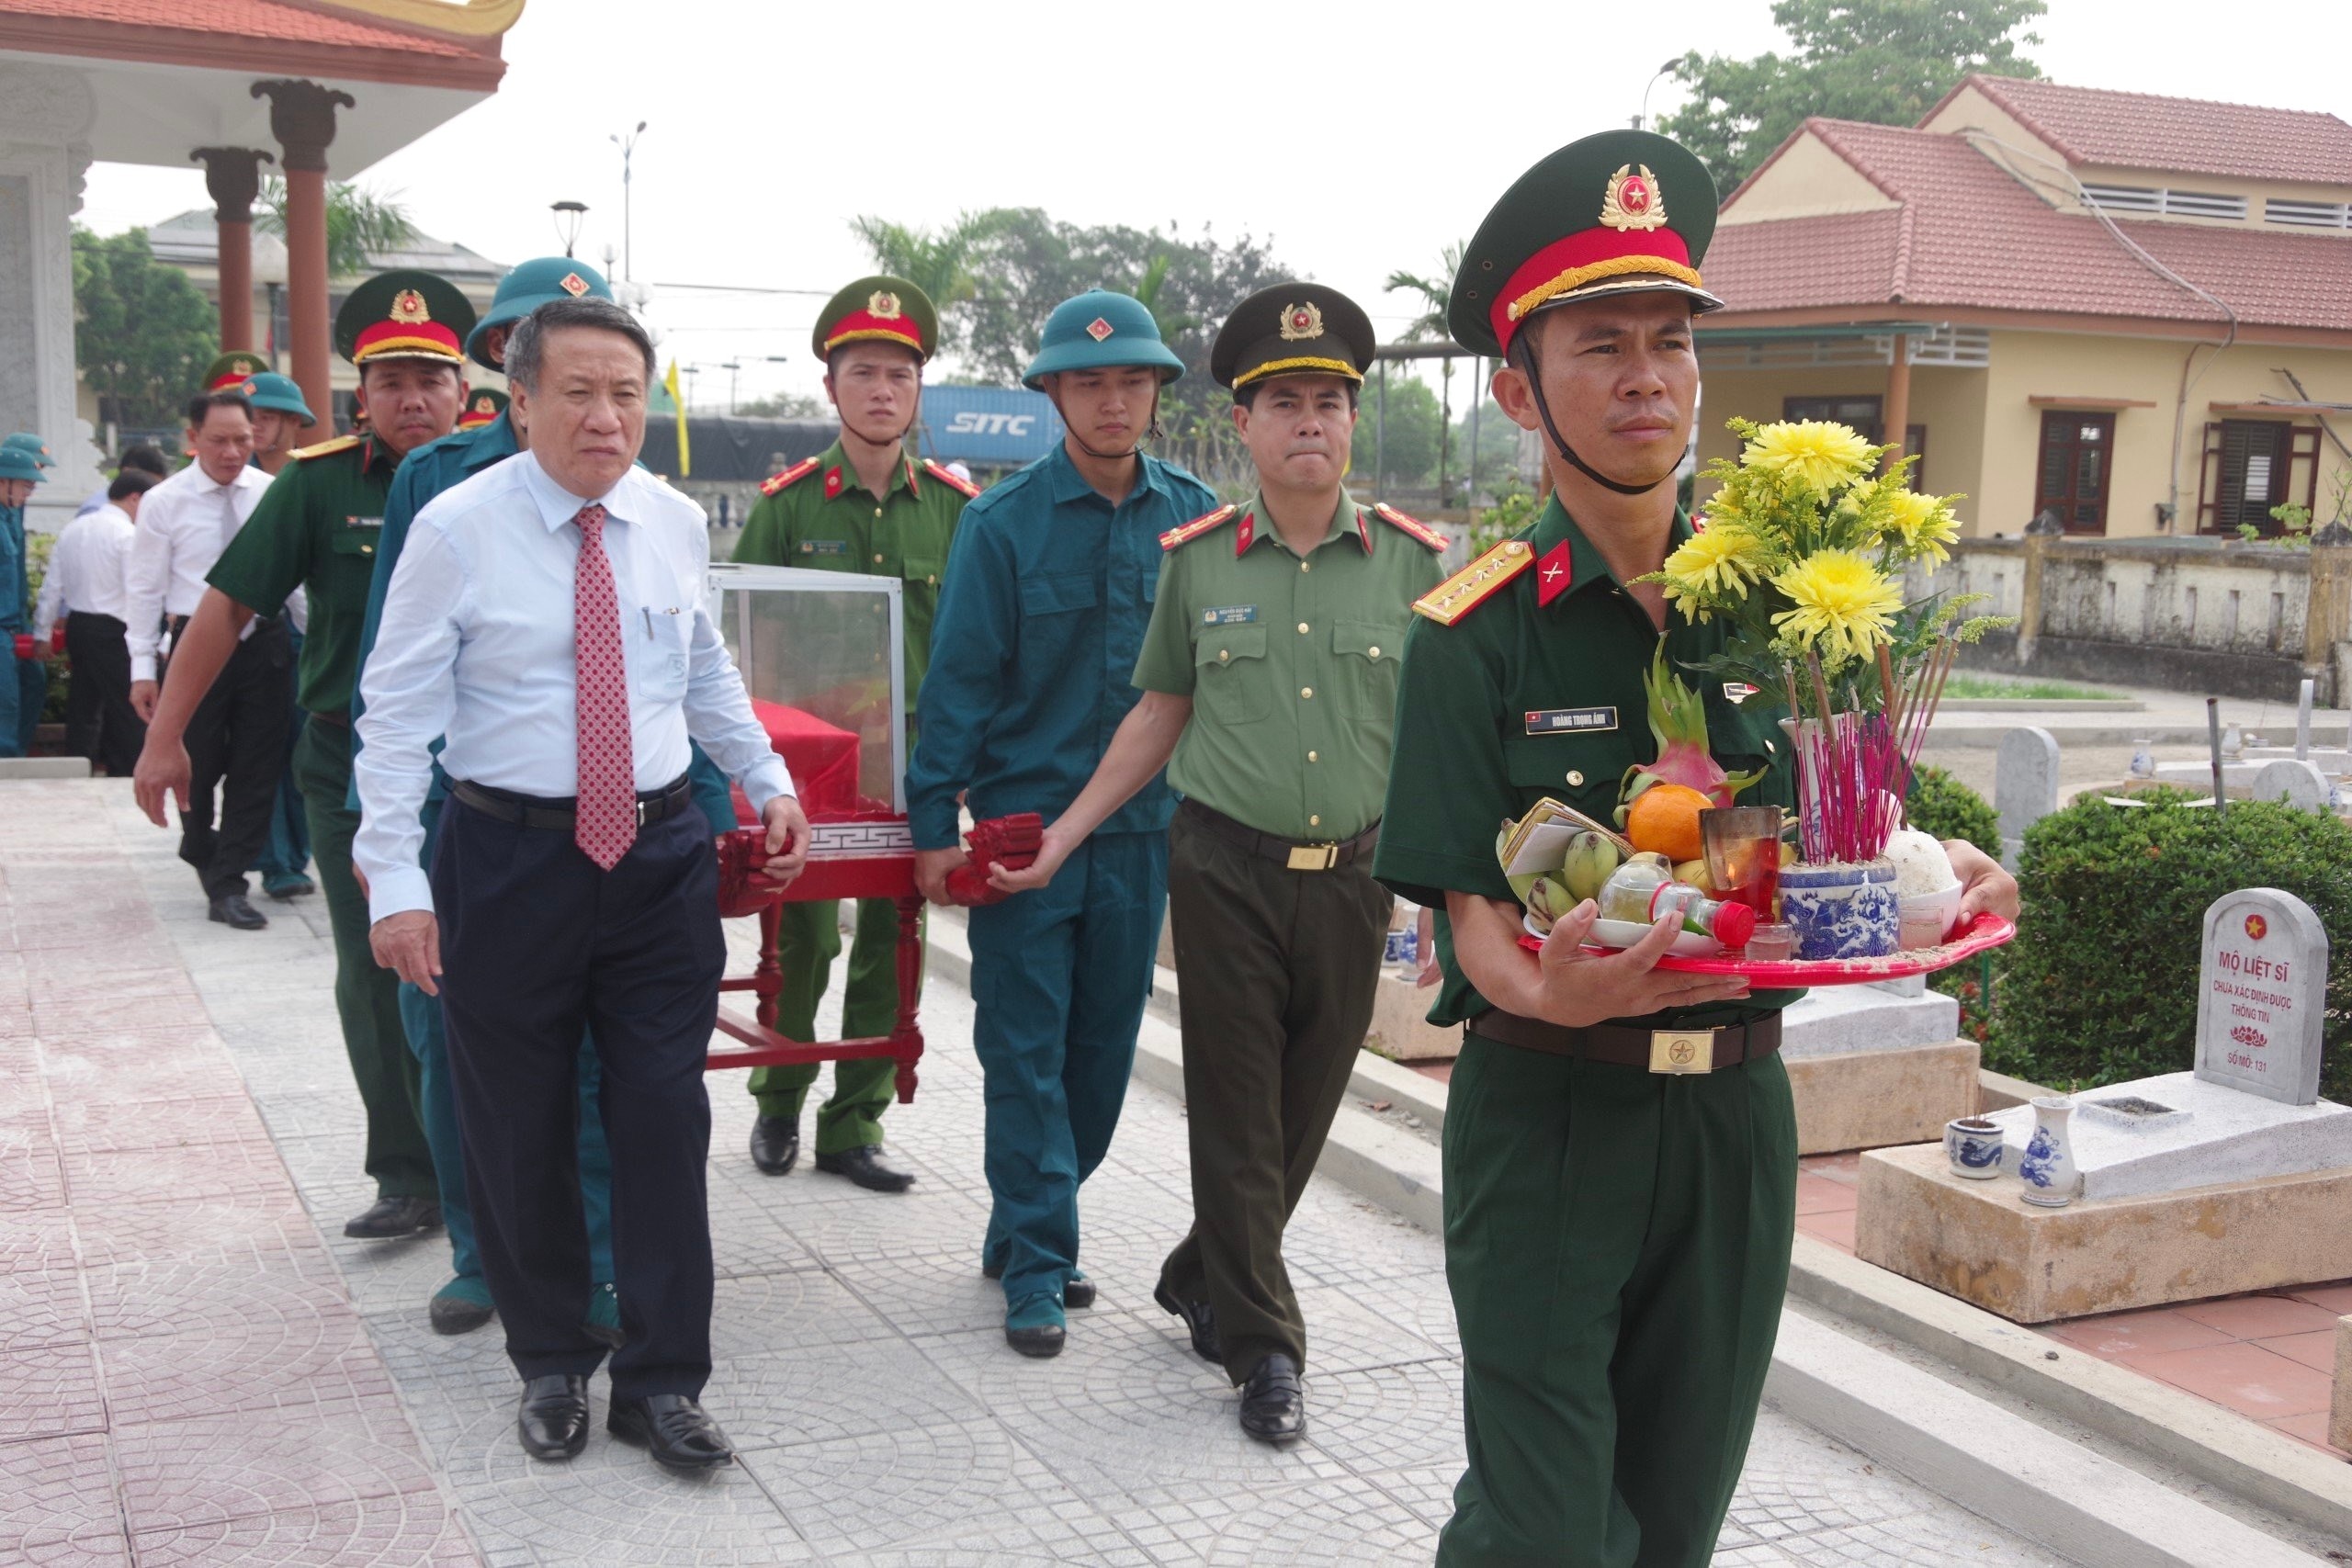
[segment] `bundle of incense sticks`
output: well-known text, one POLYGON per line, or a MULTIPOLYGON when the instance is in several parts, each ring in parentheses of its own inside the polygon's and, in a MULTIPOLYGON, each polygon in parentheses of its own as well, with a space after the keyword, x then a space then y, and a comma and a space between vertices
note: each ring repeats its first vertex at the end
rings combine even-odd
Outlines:
MULTIPOLYGON (((1796 734, 1802 807, 1799 816, 1804 860, 1815 863, 1874 860, 1883 854, 1888 837, 1901 822, 1900 807, 1957 654, 1956 639, 1939 638, 1898 685, 1887 650, 1879 649, 1878 672, 1884 705, 1882 712, 1832 712, 1829 686, 1817 659, 1809 656, 1804 666, 1819 718, 1797 718, 1796 734)), ((1792 716, 1802 716, 1795 668, 1783 666, 1785 692, 1792 716)))

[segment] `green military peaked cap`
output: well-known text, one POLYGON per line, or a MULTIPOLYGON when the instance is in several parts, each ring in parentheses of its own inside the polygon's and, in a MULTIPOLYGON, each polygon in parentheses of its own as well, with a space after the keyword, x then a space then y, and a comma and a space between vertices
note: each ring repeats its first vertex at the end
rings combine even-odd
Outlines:
POLYGON ((1338 289, 1316 283, 1285 282, 1258 290, 1235 307, 1221 328, 1211 350, 1210 373, 1217 384, 1238 390, 1275 376, 1324 373, 1360 382, 1374 359, 1377 341, 1370 319, 1359 305, 1338 289))
POLYGON ((413 269, 399 269, 373 276, 354 288, 336 314, 334 337, 336 351, 357 367, 376 360, 405 359, 463 367, 463 342, 475 324, 476 311, 458 288, 434 274, 413 269))
POLYGON ((0 444, 0 447, 22 454, 39 468, 54 468, 56 463, 41 436, 33 432, 17 432, 7 435, 0 444))
POLYGON ((1716 224, 1717 197, 1713 178, 1699 159, 1676 141, 1653 133, 1624 129, 1583 138, 1550 153, 1523 174, 1495 204, 1466 248, 1450 296, 1447 324, 1456 343, 1476 354, 1502 356, 1523 322, 1543 308, 1608 294, 1663 288, 1685 294, 1701 311, 1723 304, 1702 287, 1699 267, 1716 224))
POLYGON ((456 423, 456 428, 459 430, 478 429, 492 423, 509 407, 509 400, 506 394, 492 389, 477 389, 469 391, 466 403, 456 423))
POLYGON ((204 374, 203 388, 206 392, 240 389, 255 376, 267 370, 270 364, 266 356, 254 351, 232 351, 221 355, 214 360, 204 374))
POLYGON ((306 427, 317 423, 298 385, 288 376, 265 370, 252 376, 244 385, 245 395, 253 409, 288 413, 298 417, 306 427))
POLYGON ((925 363, 935 353, 938 340, 938 319, 934 303, 919 286, 909 280, 886 274, 858 279, 837 291, 820 311, 812 333, 812 347, 819 360, 827 360, 837 348, 857 342, 888 342, 910 349, 925 363))
POLYGON ((1037 390, 1044 376, 1066 371, 1121 367, 1140 367, 1157 370, 1163 385, 1183 375, 1183 362, 1164 344, 1157 322, 1147 307, 1131 295, 1095 288, 1065 300, 1050 312, 1042 331, 1039 350, 1023 373, 1023 385, 1037 390))
POLYGON ((503 371, 503 357, 492 357, 487 344, 490 328, 511 325, 544 304, 565 299, 593 298, 608 300, 614 299, 606 279, 594 268, 566 256, 537 257, 517 264, 502 277, 490 306, 464 340, 466 355, 488 369, 503 371))

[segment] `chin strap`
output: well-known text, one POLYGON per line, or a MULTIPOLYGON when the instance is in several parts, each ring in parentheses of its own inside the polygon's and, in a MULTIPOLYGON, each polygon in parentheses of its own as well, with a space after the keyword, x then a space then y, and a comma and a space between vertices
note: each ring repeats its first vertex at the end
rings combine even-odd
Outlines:
POLYGON ((1546 434, 1560 455, 1572 466, 1594 482, 1613 492, 1628 496, 1644 495, 1674 479, 1672 470, 1659 479, 1640 485, 1622 483, 1601 473, 1580 457, 1566 443, 1558 431, 1543 390, 1540 368, 1532 344, 1524 347, 1522 367, 1546 434))

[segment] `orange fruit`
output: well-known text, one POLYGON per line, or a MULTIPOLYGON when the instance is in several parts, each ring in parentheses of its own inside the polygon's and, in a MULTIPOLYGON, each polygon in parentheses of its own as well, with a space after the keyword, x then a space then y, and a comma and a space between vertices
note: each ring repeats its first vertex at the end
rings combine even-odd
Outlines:
POLYGON ((1704 851, 1699 813, 1712 807, 1712 801, 1702 792, 1677 784, 1654 784, 1636 796, 1628 810, 1625 834, 1638 851, 1660 852, 1677 863, 1702 859, 1704 851))

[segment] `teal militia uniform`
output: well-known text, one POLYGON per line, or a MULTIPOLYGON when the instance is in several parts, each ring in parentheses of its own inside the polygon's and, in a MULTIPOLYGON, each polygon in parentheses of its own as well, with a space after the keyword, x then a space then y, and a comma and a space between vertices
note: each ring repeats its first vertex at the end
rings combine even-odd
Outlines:
MULTIPOLYGON (((0 757, 28 756, 47 695, 47 668, 40 660, 17 658, 15 638, 31 630, 33 615, 28 539, 23 506, 0 506, 0 757)), ((0 445, 0 479, 44 480, 40 469, 54 466, 38 434, 16 433, 0 445)))
MULTIPOLYGON (((1284 1230, 1314 1169, 1370 1023, 1393 900, 1371 874, 1388 769, 1396 683, 1413 601, 1438 582, 1444 537, 1389 508, 1360 503, 1341 491, 1327 528, 1307 550, 1294 553, 1260 495, 1173 530, 1134 683, 1193 704, 1167 774, 1182 798, 1170 830, 1169 905, 1178 974, 1193 1223, 1163 1264, 1156 1295, 1170 1311, 1205 1303, 1227 1378, 1241 1384, 1275 1354, 1305 1368, 1307 1329, 1282 1254, 1284 1230)), ((1359 383, 1376 346, 1371 322, 1351 299, 1321 285, 1285 283, 1253 295, 1230 314, 1211 353, 1215 378, 1260 409, 1274 382, 1303 375, 1359 383)))
MULTIPOLYGON (((1143 455, 1135 489, 1116 506, 1093 490, 1061 446, 987 491, 965 509, 948 567, 918 711, 918 739, 906 786, 915 847, 946 849, 958 844, 957 794, 967 790, 974 819, 1030 811, 1057 818, 1087 784, 1138 694, 1131 681, 1157 592, 1163 533, 1213 508, 1216 498, 1189 473, 1143 455)), ((992 1206, 980 1258, 984 1270, 1001 1269, 1010 1328, 1060 1326, 1062 1285, 1079 1271, 1078 1190, 1106 1153, 1123 1104, 1158 942, 1172 794, 1156 779, 1103 822, 1047 886, 969 911, 976 1046, 985 1077, 985 1156, 992 1206)), ((1155 367, 1167 380, 1182 372, 1143 306, 1130 297, 1094 290, 1056 307, 1030 377, 1084 365, 1155 367), (1099 344, 1086 331, 1091 321, 1106 328, 1099 344)))
MULTIPOLYGON (((1792 1244, 1797 1147, 1788 1078, 1776 1050, 1784 990, 1576 1032, 1498 1012, 1468 984, 1442 914, 1436 923, 1443 981, 1430 1021, 1469 1026, 1455 1069, 1442 1148, 1447 1269, 1463 1343, 1467 1464, 1437 1557, 1447 1567, 1540 1562, 1582 1568, 1705 1568, 1740 1473, 1775 1338, 1792 1244), (1709 1073, 1656 1073, 1626 1057, 1665 1031, 1716 1031, 1709 1073)), ((1653 760, 1642 678, 1661 634, 1555 497, 1536 521, 1431 594, 1408 640, 1385 824, 1374 867, 1390 888, 1442 910, 1449 891, 1514 903, 1494 852, 1495 827, 1548 795, 1605 818, 1628 764, 1653 760)), ((1633 287, 1676 287, 1704 309, 1696 266, 1716 209, 1712 182, 1694 158, 1667 139, 1622 130, 1585 140, 1544 160, 1502 199, 1469 247, 1453 293, 1452 327, 1464 346, 1495 356, 1537 305, 1633 287), (1679 226, 1608 228, 1606 216, 1645 218, 1661 203, 1679 226), (1563 233, 1600 211, 1606 232, 1563 233), (1610 258, 1656 253, 1649 271, 1610 258)), ((1713 752, 1727 770, 1769 769, 1742 800, 1790 806, 1792 784, 1768 695, 1735 705, 1719 682, 1702 686, 1713 752)), ((1687 667, 1723 648, 1723 626, 1694 626, 1669 610, 1663 635, 1668 662, 1687 667)))
MULTIPOLYGON (((307 820, 293 762, 307 716, 289 690, 288 743, 287 761, 271 811, 268 840, 253 869, 261 875, 266 892, 283 900, 316 890, 307 873, 310 852, 307 820)), ((288 413, 300 419, 306 429, 316 424, 298 385, 281 373, 237 369, 251 363, 251 355, 238 355, 216 363, 209 385, 220 388, 223 372, 231 375, 228 384, 240 386, 254 410, 288 413)), ((304 631, 289 626, 289 650, 298 666, 304 643, 304 631)))
MULTIPOLYGON (((731 558, 739 562, 899 577, 902 581, 903 664, 910 721, 928 661, 935 608, 957 522, 974 489, 943 468, 902 454, 880 499, 863 489, 840 443, 764 483, 731 558)), ((816 1011, 842 946, 837 901, 787 901, 780 909, 777 1031, 792 1040, 813 1040, 816 1011)), ((887 1035, 895 1025, 898 1007, 897 946, 899 927, 895 900, 860 899, 844 992, 842 1030, 844 1039, 887 1035)), ((834 1063, 834 1090, 817 1115, 816 1153, 831 1155, 881 1143, 880 1118, 894 1095, 895 1062, 875 1058, 834 1063)), ((818 1069, 813 1064, 754 1068, 748 1086, 764 1117, 797 1119, 818 1069)))

